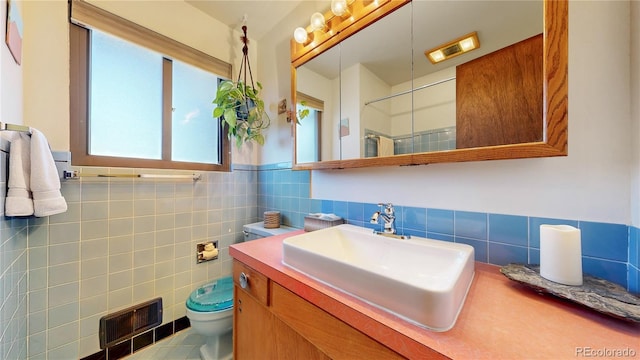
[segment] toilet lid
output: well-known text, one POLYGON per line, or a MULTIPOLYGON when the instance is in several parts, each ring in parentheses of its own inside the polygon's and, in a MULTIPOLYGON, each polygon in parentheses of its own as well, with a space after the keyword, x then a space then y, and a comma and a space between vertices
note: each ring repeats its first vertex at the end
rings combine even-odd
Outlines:
POLYGON ((231 277, 226 277, 204 285, 193 291, 187 300, 186 305, 190 310, 205 312, 220 311, 228 309, 233 306, 233 282, 231 277))

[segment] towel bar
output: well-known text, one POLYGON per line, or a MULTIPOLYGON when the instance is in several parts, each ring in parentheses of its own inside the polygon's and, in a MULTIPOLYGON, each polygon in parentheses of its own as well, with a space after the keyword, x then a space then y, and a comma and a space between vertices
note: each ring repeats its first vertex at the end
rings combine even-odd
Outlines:
POLYGON ((31 131, 30 127, 22 125, 10 124, 2 122, 0 122, 0 131, 15 131, 31 133, 31 131))
POLYGON ((134 178, 157 179, 190 179, 194 181, 201 180, 202 175, 198 173, 192 174, 82 174, 77 171, 68 171, 64 170, 63 173, 63 179, 67 180, 72 179, 78 179, 82 177, 88 177, 111 178, 134 178))

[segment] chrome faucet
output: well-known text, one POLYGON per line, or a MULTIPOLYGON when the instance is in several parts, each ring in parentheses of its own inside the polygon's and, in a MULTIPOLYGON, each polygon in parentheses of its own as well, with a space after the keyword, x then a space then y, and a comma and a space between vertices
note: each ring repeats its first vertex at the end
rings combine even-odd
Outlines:
POLYGON ((370 220, 370 224, 379 224, 379 219, 382 218, 384 222, 384 231, 378 231, 374 230, 374 234, 390 237, 398 239, 409 239, 412 237, 409 235, 399 235, 396 233, 395 220, 396 219, 393 204, 389 203, 385 204, 383 203, 379 203, 380 211, 374 212, 370 220))
POLYGON ((389 234, 396 234, 395 219, 395 211, 392 203, 383 204, 385 203, 379 203, 380 211, 375 212, 372 216, 370 220, 370 224, 379 224, 379 218, 382 218, 384 222, 384 233, 389 234))

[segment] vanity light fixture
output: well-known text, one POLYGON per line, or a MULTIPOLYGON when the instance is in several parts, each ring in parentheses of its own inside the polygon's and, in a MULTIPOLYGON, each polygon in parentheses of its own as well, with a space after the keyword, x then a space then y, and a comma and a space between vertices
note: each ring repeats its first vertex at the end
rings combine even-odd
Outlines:
MULTIPOLYGON (((326 27, 326 21, 323 14, 319 12, 316 12, 311 15, 309 28, 311 33, 315 31, 323 31, 326 27)), ((310 38, 309 34, 306 29, 302 27, 297 27, 294 31, 293 37, 296 42, 300 44, 306 44, 310 38)))
POLYGON ((344 15, 344 14, 348 12, 348 5, 346 0, 332 0, 331 3, 331 10, 334 15, 339 17, 344 15))
POLYGON ((310 20, 310 26, 313 31, 323 30, 325 28, 326 24, 325 20, 324 15, 319 12, 316 12, 311 15, 310 20))
POLYGON ((473 32, 427 51, 425 51, 425 56, 434 64, 438 63, 445 60, 462 54, 480 47, 480 44, 477 36, 477 32, 473 32))
POLYGON ((304 28, 300 27, 299 27, 294 30, 294 38, 296 42, 302 44, 306 43, 308 36, 307 32, 304 28))
MULTIPOLYGON (((329 14, 329 19, 325 19, 325 17, 321 12, 316 12, 311 15, 310 20, 309 31, 303 27, 299 27, 294 30, 294 39, 297 43, 306 45, 309 41, 309 33, 312 33, 316 31, 322 31, 327 29, 327 22, 332 20, 335 17, 342 17, 350 14, 349 6, 354 3, 355 0, 331 0, 331 14, 329 14)), ((374 0, 373 3, 377 8, 378 4, 378 0, 374 0)))

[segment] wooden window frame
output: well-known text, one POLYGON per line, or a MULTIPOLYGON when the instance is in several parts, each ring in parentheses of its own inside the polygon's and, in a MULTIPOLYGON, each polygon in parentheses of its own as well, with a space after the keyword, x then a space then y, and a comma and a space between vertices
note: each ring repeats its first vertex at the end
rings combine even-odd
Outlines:
MULTIPOLYGON (((306 107, 312 108, 317 111, 317 117, 316 117, 318 133, 317 136, 317 145, 318 161, 322 161, 322 151, 321 147, 322 141, 322 121, 324 110, 324 101, 308 95, 304 93, 300 92, 296 92, 296 106, 304 102, 306 107)), ((295 149, 295 143, 294 146, 295 149)))
POLYGON ((171 77, 163 76, 162 114, 163 120, 162 159, 145 159, 90 155, 88 149, 89 129, 88 125, 89 111, 89 95, 90 29, 98 29, 163 54, 163 73, 170 71, 172 59, 187 63, 226 78, 231 78, 231 65, 225 62, 94 6, 83 1, 73 0, 69 3, 71 8, 69 29, 70 49, 70 148, 72 155, 72 166, 93 166, 215 171, 230 171, 231 153, 226 129, 220 121, 219 136, 219 154, 220 164, 175 161, 171 161, 172 89, 171 77))

